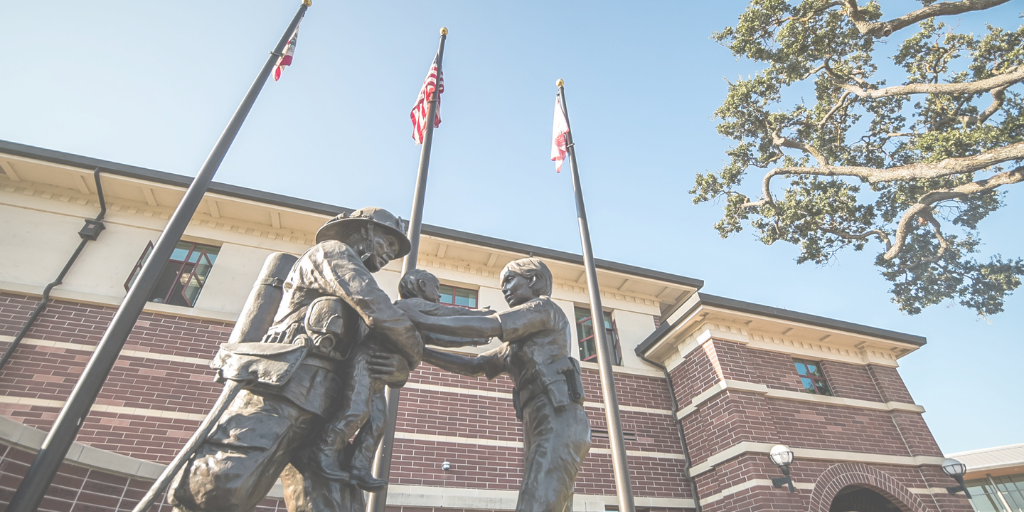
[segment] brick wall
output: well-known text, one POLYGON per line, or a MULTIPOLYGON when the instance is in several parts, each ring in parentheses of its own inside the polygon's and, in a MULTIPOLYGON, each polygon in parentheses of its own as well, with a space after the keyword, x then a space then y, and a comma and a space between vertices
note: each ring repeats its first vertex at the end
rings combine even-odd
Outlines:
MULTIPOLYGON (((231 324, 149 313, 141 315, 95 404, 108 410, 93 410, 84 422, 77 441, 104 450, 159 463, 168 463, 195 429, 221 390, 206 362, 230 333, 231 324)), ((511 380, 503 376, 492 381, 455 375, 425 364, 414 372, 402 394, 392 475, 395 484, 517 491, 522 475, 522 432, 511 405, 511 380), (402 438, 406 435, 444 436, 447 441, 402 438), (440 462, 451 461, 452 471, 440 471, 440 462), (416 385, 444 387, 424 389, 416 385)), ((48 430, 85 366, 115 309, 58 300, 51 302, 0 375, 0 414, 41 430, 48 430)), ((626 442, 627 450, 643 453, 629 460, 636 496, 689 499, 689 489, 681 477, 683 463, 677 433, 671 417, 671 400, 664 379, 627 374, 615 375, 620 405, 644 410, 622 410, 621 418, 625 431, 632 434, 626 442)), ((69 483, 52 488, 49 510, 127 510, 151 483, 66 464, 61 477, 69 483)), ((615 495, 611 460, 606 439, 594 438, 594 452, 588 457, 577 481, 577 494, 615 495)), ((0 334, 14 336, 39 299, 0 292, 0 334)), ((0 505, 5 504, 32 456, 25 451, 6 448, 2 466, 12 470, 0 481, 0 505)), ((606 429, 597 372, 584 369, 583 380, 593 429, 606 429)), ((284 508, 277 500, 267 500, 265 511, 284 508)))
POLYGON ((874 382, 868 366, 832 361, 821 361, 821 367, 834 394, 843 397, 878 402, 883 402, 881 395, 874 382))
MULTIPOLYGON (((682 420, 692 459, 696 466, 741 443, 785 444, 793 448, 909 458, 913 456, 942 457, 920 413, 888 411, 812 401, 771 397, 763 393, 730 388, 711 397, 682 420)), ((803 487, 796 493, 771 488, 770 479, 782 475, 764 453, 744 452, 723 461, 695 477, 705 512, 731 511, 792 510, 828 511, 836 492, 851 485, 867 487, 900 501, 914 511, 970 511, 970 505, 961 497, 951 497, 944 492, 933 494, 928 489, 941 489, 954 483, 935 465, 848 464, 840 460, 796 460, 792 467, 794 482, 803 487)), ((690 353, 672 373, 678 399, 683 406, 721 379, 760 384, 772 389, 803 392, 790 355, 753 349, 739 343, 713 339, 690 353)), ((895 368, 824 361, 822 366, 836 396, 873 402, 913 402, 895 368)))
MULTIPOLYGON (((78 441, 104 450, 166 464, 191 434, 220 391, 206 362, 230 333, 230 324, 147 313, 140 318, 97 401, 97 407, 85 420, 78 441)), ((402 395, 392 475, 394 484, 506 491, 518 490, 522 474, 522 431, 510 404, 511 382, 506 376, 491 381, 454 375, 425 364, 415 371, 402 395), (453 464, 450 472, 439 469, 445 459, 453 464)), ((781 442, 799 448, 901 456, 941 456, 921 415, 775 398, 731 388, 712 397, 682 421, 695 465, 742 442, 773 444, 781 442)), ((0 413, 33 427, 48 429, 92 353, 114 309, 55 300, 28 335, 30 342, 23 344, 0 375, 0 413)), ((633 484, 637 497, 688 499, 690 490, 682 475, 683 459, 671 411, 671 400, 663 378, 620 373, 615 377, 633 484)), ((713 340, 688 355, 672 372, 677 400, 684 406, 722 379, 760 384, 772 389, 803 391, 789 354, 751 349, 741 343, 713 340)), ((779 476, 764 454, 743 453, 696 477, 701 496, 711 500, 704 510, 808 510, 818 498, 809 488, 793 495, 751 482, 779 476)), ((140 495, 150 482, 66 464, 44 510, 121 510, 140 495)), ((824 361, 823 368, 837 396, 876 402, 913 402, 908 391, 894 368, 824 361)), ((874 466, 861 471, 870 482, 887 482, 894 490, 940 488, 951 484, 938 467, 874 466)), ((615 490, 607 439, 598 435, 577 481, 576 493, 611 496, 615 490)), ((0 292, 0 334, 13 336, 36 305, 36 299, 0 292)), ((5 503, 32 456, 25 451, 4 446, 0 467, 0 504, 5 503)), ((597 372, 585 369, 583 377, 592 429, 606 430, 597 372)), ((846 468, 841 461, 796 461, 793 476, 805 486, 836 468, 846 468)), ((967 511, 961 498, 923 494, 921 510, 967 511)), ((284 508, 278 500, 266 500, 260 512, 284 508)))
MULTIPOLYGON (((151 486, 152 480, 132 478, 66 463, 61 466, 37 512, 130 512, 151 486)), ((0 504, 6 507, 36 454, 16 448, 0 444, 0 504)), ((277 512, 286 510, 282 500, 268 498, 262 501, 254 512, 277 512)), ((149 512, 171 512, 171 507, 161 498, 149 512)))

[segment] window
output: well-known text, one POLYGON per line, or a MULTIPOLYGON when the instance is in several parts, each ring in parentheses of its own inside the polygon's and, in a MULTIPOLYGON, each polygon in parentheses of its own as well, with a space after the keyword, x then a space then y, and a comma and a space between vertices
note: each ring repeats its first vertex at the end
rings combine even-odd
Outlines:
MULTIPOLYGON (((581 361, 596 361, 597 357, 596 346, 596 339, 590 309, 576 306, 575 311, 576 324, 579 343, 579 356, 581 361)), ((613 348, 612 365, 621 365, 622 360, 617 331, 609 313, 604 311, 604 327, 613 348)))
MULTIPOLYGON (((163 269, 148 301, 188 307, 193 307, 205 283, 219 252, 219 247, 182 241, 176 246, 168 262, 163 269)), ((124 284, 126 291, 130 289, 153 249, 153 245, 150 241, 124 284)))
POLYGON ((797 359, 793 359, 794 363, 803 385, 805 393, 833 396, 832 392, 819 363, 797 359))
POLYGON ((1002 504, 1002 499, 1005 499, 1010 508, 1016 511, 1024 509, 1024 474, 1015 474, 1017 475, 999 476, 991 477, 991 482, 988 478, 977 480, 971 480, 964 483, 972 495, 971 502, 977 512, 1002 512, 1006 509, 1002 504))
POLYGON ((478 291, 445 285, 440 285, 439 290, 441 295, 440 302, 442 304, 450 305, 474 309, 477 307, 477 303, 478 291))

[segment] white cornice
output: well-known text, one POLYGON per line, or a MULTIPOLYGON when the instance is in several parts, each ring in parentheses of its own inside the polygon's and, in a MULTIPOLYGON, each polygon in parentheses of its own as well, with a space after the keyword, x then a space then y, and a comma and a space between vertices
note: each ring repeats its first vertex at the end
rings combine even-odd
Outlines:
MULTIPOLYGON (((186 233, 232 243, 250 246, 264 246, 268 244, 292 243, 302 247, 314 244, 315 231, 281 227, 274 214, 284 213, 306 217, 314 224, 322 222, 329 216, 243 199, 208 192, 207 199, 215 199, 220 205, 233 202, 266 210, 265 221, 212 215, 201 208, 193 215, 186 233)), ((25 181, 15 181, 0 173, 0 190, 9 194, 0 194, 0 204, 46 212, 70 215, 82 215, 73 205, 90 208, 99 208, 98 196, 69 188, 25 181)), ((106 196, 108 212, 104 222, 160 231, 173 211, 173 205, 155 205, 115 195, 108 190, 106 196)), ((422 265, 497 279, 500 269, 483 263, 468 262, 421 252, 420 261, 422 265)), ((606 286, 602 294, 605 299, 641 304, 655 309, 661 301, 653 296, 610 289, 606 286)), ((104 180, 112 180, 140 186, 140 190, 161 189, 179 194, 184 192, 178 187, 116 175, 104 174, 104 180)), ((523 258, 527 254, 520 254, 424 235, 423 239, 441 241, 448 245, 460 246, 502 254, 512 258, 523 258)), ((587 289, 574 281, 558 278, 553 285, 564 291, 580 294, 585 300, 587 289)), ((600 270, 601 275, 659 284, 665 284, 655 280, 600 270)), ((79 177, 89 174, 79 169, 70 169, 79 177)), ((295 252, 295 247, 275 249, 295 252)))

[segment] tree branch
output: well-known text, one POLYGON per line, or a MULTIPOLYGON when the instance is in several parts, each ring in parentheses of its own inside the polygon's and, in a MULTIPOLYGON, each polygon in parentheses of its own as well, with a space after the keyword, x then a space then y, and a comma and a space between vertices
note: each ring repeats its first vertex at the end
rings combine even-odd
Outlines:
POLYGON ((842 94, 837 102, 821 121, 818 124, 818 129, 822 128, 827 121, 844 105, 846 100, 851 93, 848 91, 842 94))
POLYGON ((885 243, 887 250, 892 246, 889 236, 883 231, 879 229, 868 230, 858 234, 854 234, 837 228, 822 228, 823 232, 832 234, 848 240, 860 240, 865 239, 871 236, 877 236, 879 240, 885 243))
POLYGON ((968 120, 965 124, 966 125, 973 120, 973 124, 982 124, 984 123, 1001 108, 1005 99, 1005 92, 1007 87, 1000 87, 1002 88, 997 88, 991 91, 993 98, 993 103, 983 112, 976 118, 972 120, 968 120))
MULTIPOLYGON (((948 158, 939 162, 929 163, 919 163, 882 169, 870 167, 848 166, 790 167, 777 168, 768 173, 765 178, 781 174, 833 176, 851 176, 863 178, 872 183, 919 179, 929 179, 982 170, 993 165, 1009 161, 1024 159, 1024 142, 1020 142, 989 150, 978 155, 955 158, 948 158)), ((804 149, 804 144, 793 142, 788 147, 799 145, 796 149, 804 149)))
MULTIPOLYGON (((895 242, 883 255, 886 260, 892 260, 901 252, 905 245, 906 240, 913 228, 913 221, 915 217, 920 217, 929 222, 938 230, 938 223, 931 214, 932 205, 940 201, 963 198, 968 195, 990 191, 1004 185, 1015 184, 1024 181, 1024 165, 1013 170, 997 174, 987 179, 969 183, 950 189, 931 191, 923 196, 903 214, 897 228, 895 236, 895 242)), ((941 245, 941 233, 939 233, 941 245)))
POLYGON ((876 99, 890 96, 920 94, 942 94, 947 95, 978 94, 1000 88, 1004 88, 1024 79, 1024 66, 1018 66, 1013 70, 1004 74, 973 82, 936 84, 920 83, 888 87, 881 89, 865 89, 857 85, 848 84, 842 85, 843 89, 862 98, 869 99, 876 99))
POLYGON ((859 10, 856 0, 844 0, 848 14, 859 31, 862 35, 874 37, 886 37, 894 32, 923 20, 938 16, 953 15, 971 11, 984 10, 1007 2, 1010 0, 963 0, 955 2, 943 2, 930 5, 900 17, 888 21, 878 22, 870 22, 865 20, 864 16, 859 10))
POLYGON ((929 265, 939 261, 950 245, 942 233, 940 224, 932 213, 929 207, 918 215, 932 226, 936 237, 939 243, 939 248, 934 255, 928 258, 924 258, 908 265, 901 265, 902 270, 912 270, 921 265, 929 265))
POLYGON ((818 150, 812 146, 802 142, 786 138, 779 135, 778 130, 772 132, 773 143, 777 146, 786 147, 803 151, 813 156, 820 166, 827 167, 829 164, 828 160, 818 150))

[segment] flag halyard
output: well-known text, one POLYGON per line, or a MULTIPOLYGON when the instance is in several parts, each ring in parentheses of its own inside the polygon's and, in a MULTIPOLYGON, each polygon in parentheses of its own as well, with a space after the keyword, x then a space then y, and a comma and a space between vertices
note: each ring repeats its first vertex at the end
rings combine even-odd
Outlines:
POLYGON ((278 81, 283 73, 284 67, 289 66, 292 64, 299 29, 299 25, 296 25, 295 29, 285 48, 282 55, 278 59, 274 72, 274 80, 278 81))
POLYGON ((440 107, 440 97, 444 90, 443 70, 438 69, 436 56, 421 89, 416 102, 410 114, 413 127, 412 137, 417 145, 422 144, 425 136, 429 106, 429 101, 432 94, 437 90, 437 105, 434 117, 434 129, 441 124, 440 107))
POLYGON ((563 162, 568 154, 567 141, 567 135, 569 132, 569 128, 564 109, 562 108, 560 95, 556 95, 554 115, 551 154, 551 160, 556 163, 556 172, 560 172, 563 162))

